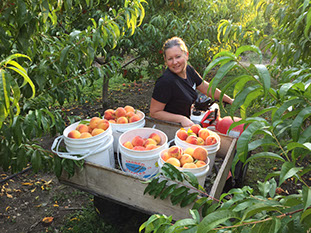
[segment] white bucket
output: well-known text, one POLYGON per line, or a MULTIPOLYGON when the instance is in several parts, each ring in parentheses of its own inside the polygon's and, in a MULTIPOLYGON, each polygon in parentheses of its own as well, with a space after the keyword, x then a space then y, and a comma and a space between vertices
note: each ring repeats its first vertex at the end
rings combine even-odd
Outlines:
MULTIPOLYGON (((183 172, 185 172, 185 171, 193 173, 196 177, 198 181, 199 185, 202 185, 200 186, 204 187, 205 181, 208 174, 208 172, 210 169, 210 167, 208 163, 206 166, 199 168, 191 168, 193 169, 187 168, 181 168, 175 167, 179 170, 183 172)), ((159 169, 161 169, 164 163, 164 161, 160 158, 158 159, 159 169)), ((186 181, 184 181, 183 184, 187 185, 191 185, 186 181)), ((169 184, 174 184, 171 182, 169 182, 169 184)))
POLYGON ((90 162, 104 166, 108 167, 115 168, 115 161, 113 145, 114 140, 112 135, 110 135, 109 138, 104 146, 99 148, 98 150, 94 152, 89 156, 84 159, 89 162, 90 162))
POLYGON ((145 115, 142 111, 138 110, 135 111, 137 111, 136 113, 140 118, 140 120, 135 122, 123 124, 110 123, 112 130, 112 134, 114 138, 114 150, 117 151, 118 147, 119 139, 120 135, 127 131, 132 129, 143 128, 145 125, 145 115))
POLYGON ((210 160, 210 165, 209 163, 210 168, 207 175, 210 175, 215 162, 216 154, 220 147, 220 138, 218 134, 214 132, 211 132, 211 136, 215 136, 217 140, 217 143, 213 145, 196 145, 188 143, 187 142, 182 140, 177 137, 177 131, 174 138, 176 147, 177 146, 179 146, 184 150, 190 147, 193 148, 195 148, 199 146, 205 148, 208 152, 208 156, 210 160))
POLYGON ((51 150, 59 156, 59 157, 74 160, 80 160, 84 159, 87 161, 95 163, 100 165, 114 168, 115 166, 113 143, 114 140, 112 135, 111 126, 104 132, 98 135, 89 138, 79 139, 73 139, 66 137, 70 131, 75 129, 80 122, 78 122, 69 126, 64 130, 63 134, 55 139, 51 148, 51 150), (67 152, 63 152, 59 151, 59 147, 62 140, 64 140, 66 146, 67 152))
MULTIPOLYGON (((77 128, 81 121, 79 121, 65 128, 63 132, 63 136, 66 147, 68 151, 68 152, 77 153, 87 153, 88 151, 93 149, 93 148, 107 140, 108 140, 110 134, 111 136, 112 134, 112 128, 110 124, 107 130, 106 130, 102 133, 95 136, 89 138, 79 139, 75 139, 67 137, 70 131, 71 131, 77 128)), ((90 119, 85 119, 87 120, 82 120, 85 121, 90 121, 90 119)))
POLYGON ((159 130, 152 128, 138 128, 136 129, 128 130, 119 137, 118 156, 119 159, 119 151, 120 153, 122 162, 119 161, 120 166, 123 171, 136 175, 141 178, 150 178, 155 175, 158 171, 158 164, 157 162, 159 157, 159 153, 164 149, 168 148, 168 142, 167 144, 168 139, 165 133, 159 130), (143 138, 148 138, 152 133, 156 133, 160 136, 161 140, 160 145, 158 148, 152 150, 140 151, 129 149, 123 146, 123 143, 130 141, 136 136, 140 136, 143 138))

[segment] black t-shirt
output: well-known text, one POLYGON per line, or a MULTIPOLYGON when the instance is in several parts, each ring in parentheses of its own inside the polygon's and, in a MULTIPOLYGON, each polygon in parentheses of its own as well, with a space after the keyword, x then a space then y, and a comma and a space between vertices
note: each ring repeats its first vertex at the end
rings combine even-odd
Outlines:
POLYGON ((187 79, 183 79, 176 74, 172 72, 167 68, 163 74, 156 82, 152 97, 156 100, 162 103, 167 104, 163 110, 171 113, 183 115, 190 118, 191 110, 191 105, 193 104, 197 97, 196 87, 202 83, 202 78, 195 70, 191 65, 187 65, 186 69, 187 75, 187 79))

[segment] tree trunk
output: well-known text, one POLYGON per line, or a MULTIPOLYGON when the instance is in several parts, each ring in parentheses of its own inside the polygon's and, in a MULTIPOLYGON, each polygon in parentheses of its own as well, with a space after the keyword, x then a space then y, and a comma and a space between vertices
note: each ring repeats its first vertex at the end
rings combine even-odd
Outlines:
POLYGON ((109 78, 105 76, 103 79, 102 94, 102 103, 103 109, 106 109, 108 106, 108 90, 109 82, 109 78))

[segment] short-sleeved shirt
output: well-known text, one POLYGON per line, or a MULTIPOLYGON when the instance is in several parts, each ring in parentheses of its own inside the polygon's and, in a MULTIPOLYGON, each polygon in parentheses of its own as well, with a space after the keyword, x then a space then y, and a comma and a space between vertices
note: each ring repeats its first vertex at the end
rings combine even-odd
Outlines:
POLYGON ((152 98, 162 103, 166 104, 164 111, 185 116, 190 118, 191 112, 191 106, 195 101, 197 97, 196 87, 200 85, 203 81, 201 77, 195 70, 191 65, 187 65, 186 69, 187 75, 187 79, 183 79, 176 74, 172 72, 167 68, 163 74, 156 82, 155 87, 153 91, 152 98))

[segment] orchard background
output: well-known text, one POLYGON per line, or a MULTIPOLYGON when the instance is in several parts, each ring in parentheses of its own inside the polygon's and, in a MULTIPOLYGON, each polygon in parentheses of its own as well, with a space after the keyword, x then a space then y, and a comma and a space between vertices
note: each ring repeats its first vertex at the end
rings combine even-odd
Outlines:
MULTIPOLYGON (((99 115, 117 101, 109 94, 113 90, 124 89, 128 85, 134 88, 144 80, 151 86, 163 69, 163 57, 161 46, 168 37, 179 36, 185 40, 190 52, 189 62, 211 83, 211 89, 218 87, 236 99, 231 107, 222 110, 222 114, 243 117, 243 123, 250 125, 239 139, 235 162, 272 164, 274 169, 263 174, 264 180, 251 186, 233 190, 229 194, 238 198, 229 200, 225 198, 216 204, 204 203, 211 206, 202 221, 198 220, 194 210, 192 223, 184 221, 172 227, 167 217, 154 218, 144 225, 150 229, 182 230, 186 227, 194 232, 198 230, 221 232, 225 229, 238 232, 264 231, 273 232, 310 232, 311 204, 310 174, 311 134, 310 117, 311 113, 310 44, 311 8, 308 0, 262 1, 228 1, 191 0, 135 1, 52 0, 30 1, 16 0, 0 2, 0 163, 4 172, 14 174, 30 165, 33 172, 52 171, 58 176, 63 169, 67 170, 73 165, 63 162, 49 151, 40 146, 37 139, 47 135, 52 137, 62 132, 67 124, 85 116, 65 114, 69 108, 83 104, 99 102, 101 106, 98 110, 99 115), (289 179, 297 189, 291 193, 276 193, 289 179), (262 58, 271 59, 269 64, 262 64, 262 58), (247 157, 249 151, 253 156, 247 157)), ((147 111, 147 99, 142 110, 147 111)), ((1 198, 9 198, 3 191, 1 198)))

